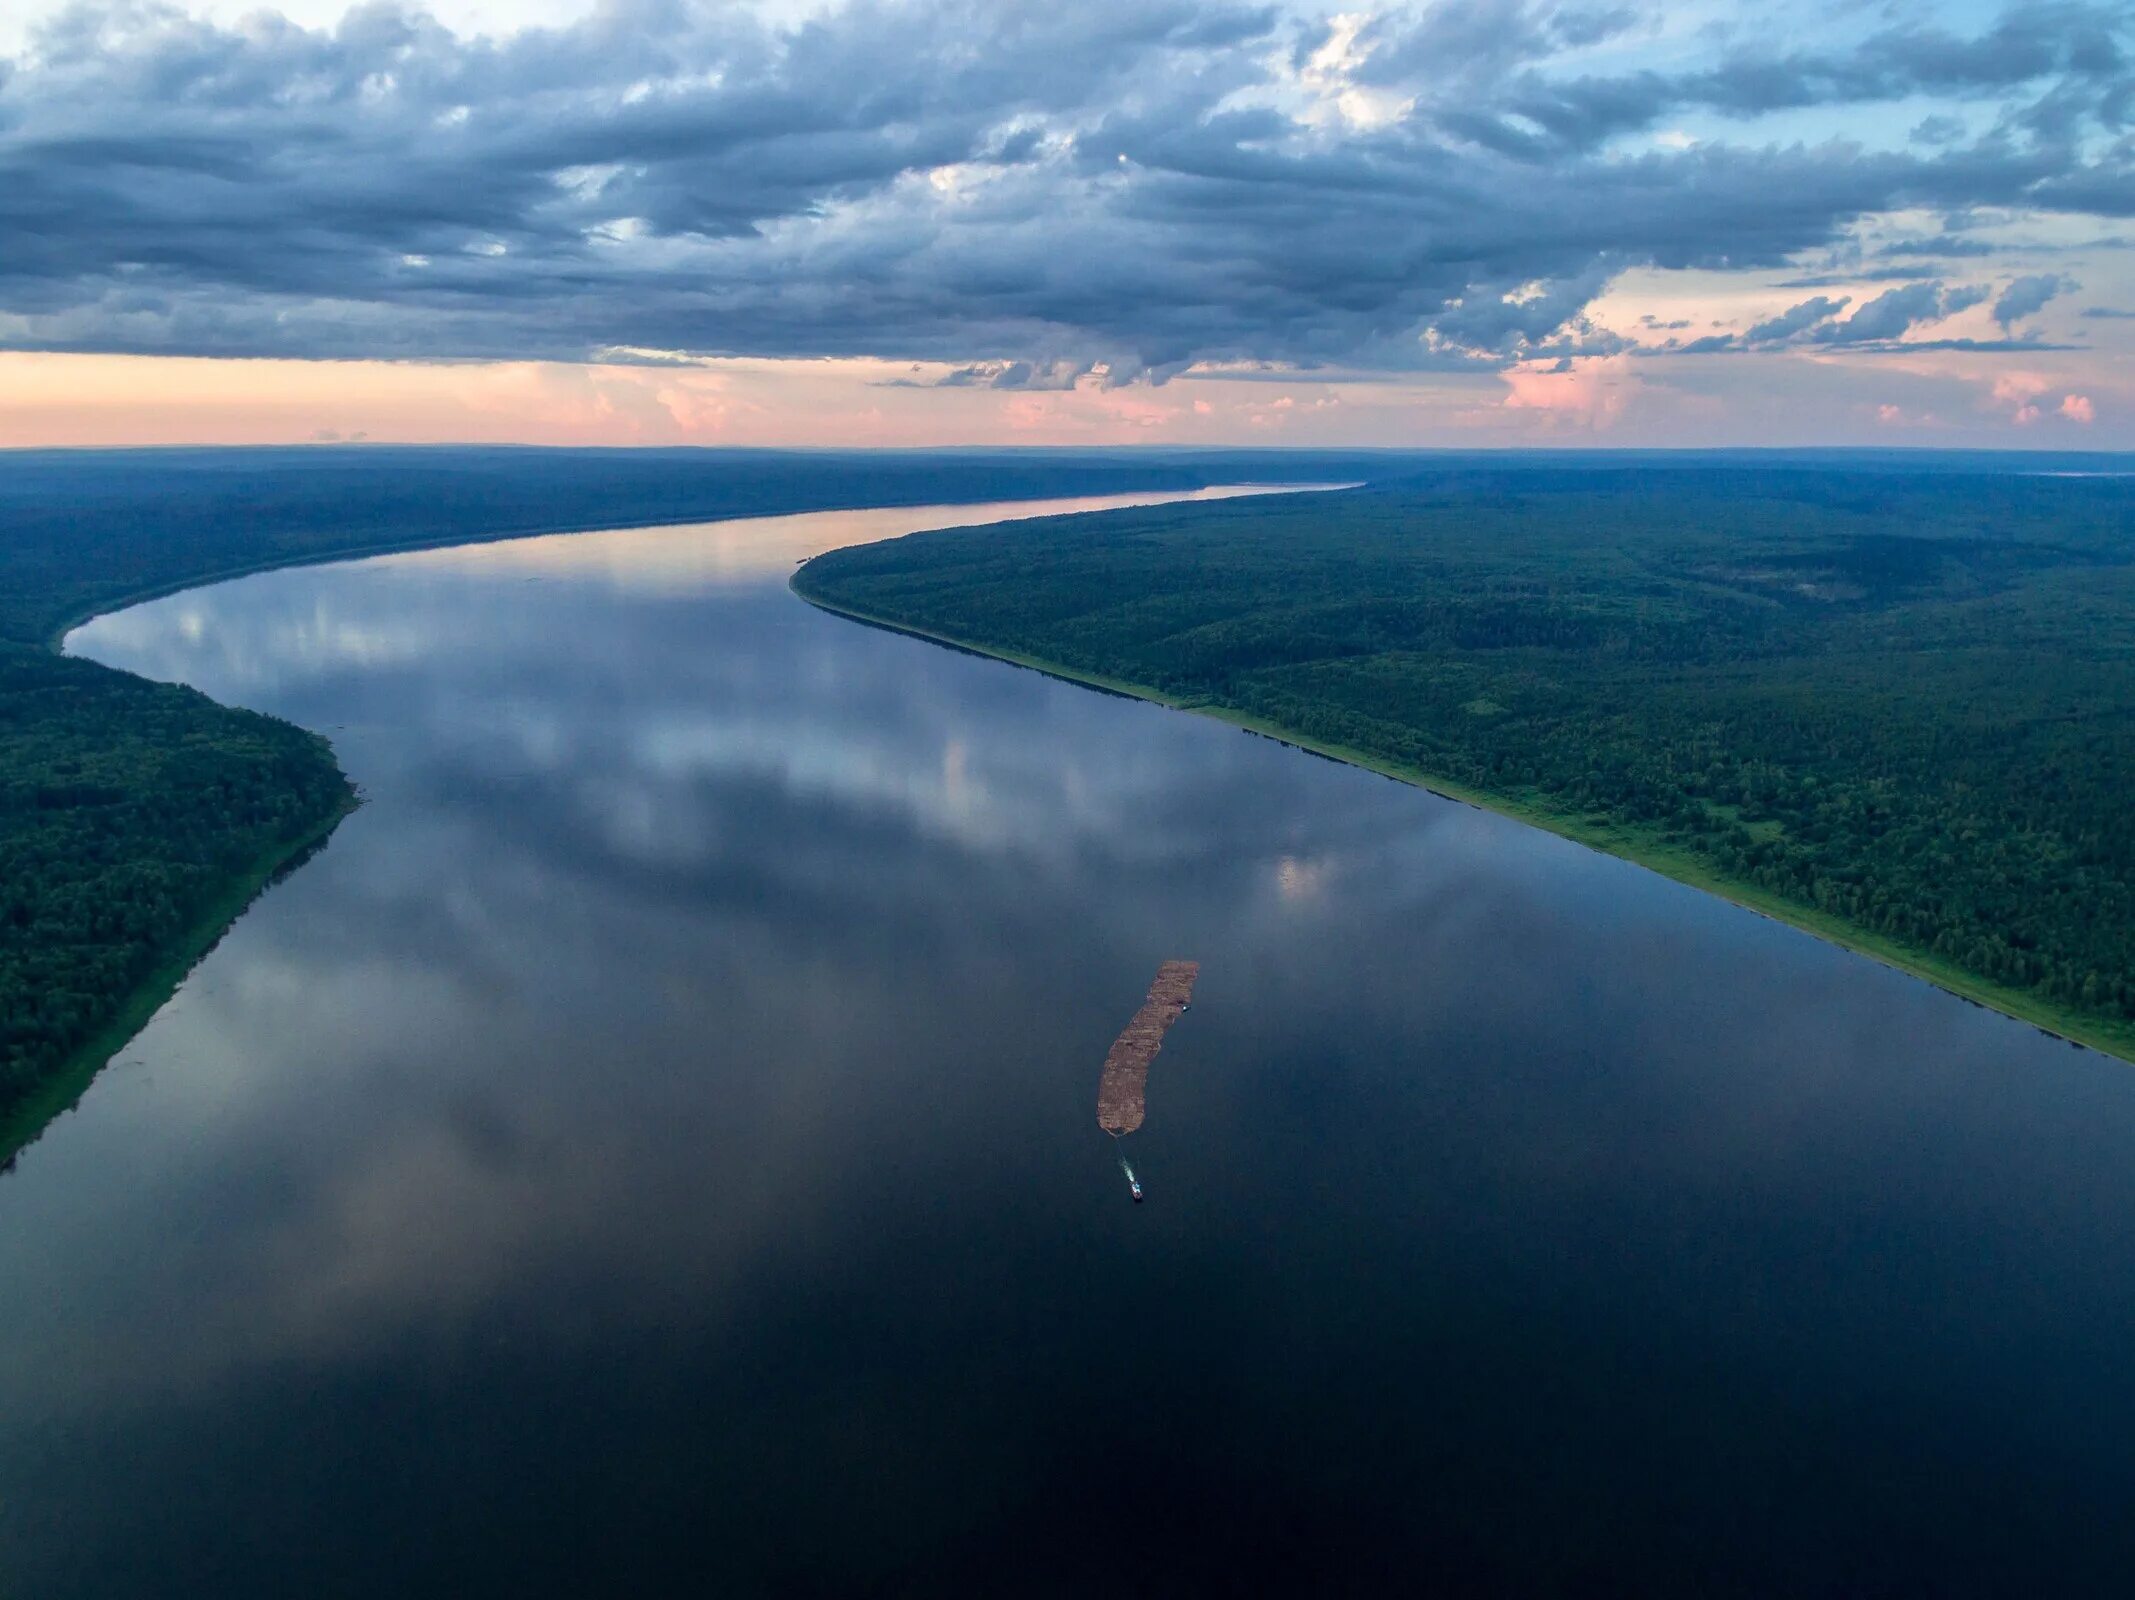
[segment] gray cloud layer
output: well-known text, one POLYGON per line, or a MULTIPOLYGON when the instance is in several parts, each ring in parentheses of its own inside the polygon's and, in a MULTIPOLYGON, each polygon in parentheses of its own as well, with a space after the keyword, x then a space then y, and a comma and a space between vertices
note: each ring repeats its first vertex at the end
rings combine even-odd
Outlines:
MULTIPOLYGON (((1909 206, 1959 218, 1976 206, 2135 215, 2135 147, 2126 4, 2028 5, 1976 37, 1908 23, 1823 55, 1736 48, 1689 67, 1601 70, 1649 20, 1631 11, 1523 0, 1455 0, 1379 18, 1363 31, 1346 75, 1316 62, 1330 25, 1231 0, 1087 0, 1038 8, 979 0, 861 0, 791 31, 689 0, 621 0, 577 27, 472 41, 391 4, 361 7, 329 34, 265 17, 224 29, 167 10, 86 6, 63 15, 0 81, 0 345, 234 354, 579 357, 607 348, 792 356, 868 354, 969 364, 961 382, 1056 384, 1100 361, 1117 377, 1167 374, 1195 360, 1335 362, 1395 369, 1611 347, 1579 314, 1625 266, 1767 268, 1838 240, 1857 218, 1909 206), (1892 148, 1742 139, 1668 148, 1645 137, 1670 118, 1893 104, 1926 96, 1974 113, 1892 148)), ((1926 281, 1892 290, 1837 322, 1838 302, 1807 301, 1748 339, 1883 340, 1956 307, 1957 292, 1926 281)), ((2057 291, 2031 278, 2009 286, 1996 313, 2007 327, 2057 291)))
POLYGON ((2015 323, 2038 312, 2050 301, 2076 284, 2058 274, 2029 274, 2017 278, 2011 282, 1996 301, 1993 310, 1994 320, 2006 330, 2015 323))

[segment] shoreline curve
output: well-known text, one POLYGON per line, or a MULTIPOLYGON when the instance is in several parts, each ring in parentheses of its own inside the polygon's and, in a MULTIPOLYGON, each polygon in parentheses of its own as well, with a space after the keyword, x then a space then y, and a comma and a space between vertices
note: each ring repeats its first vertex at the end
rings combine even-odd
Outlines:
POLYGON ((1604 825, 1527 800, 1481 792, 1352 748, 1321 742, 1276 723, 1209 702, 1170 695, 1158 689, 916 627, 833 601, 804 587, 805 563, 788 582, 802 601, 832 615, 1102 692, 1206 717, 1306 753, 1353 767, 1548 833, 1658 875, 1876 963, 2073 1046, 2135 1064, 2135 1027, 2119 1034, 1917 954, 1904 947, 1710 870, 1693 858, 1640 839, 1633 830, 1604 825))

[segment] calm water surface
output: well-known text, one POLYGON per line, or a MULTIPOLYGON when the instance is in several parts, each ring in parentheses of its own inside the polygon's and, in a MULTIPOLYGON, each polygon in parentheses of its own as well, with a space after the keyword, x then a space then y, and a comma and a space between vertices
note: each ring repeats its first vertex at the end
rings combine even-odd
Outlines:
POLYGON ((2135 1073, 1615 860, 1268 741, 815 613, 784 587, 801 554, 984 513, 965 507, 545 539, 257 576, 138 607, 77 632, 76 651, 325 729, 370 799, 315 860, 263 897, 128 1051, 0 1183, 0 1588, 7 1596, 1414 1592, 2115 1591, 2135 1553, 2135 1073), (1200 958, 1202 985, 1151 1074, 1149 1124, 1129 1145, 1151 1198, 1133 1207, 1093 1111, 1102 1054, 1167 956, 1200 958))

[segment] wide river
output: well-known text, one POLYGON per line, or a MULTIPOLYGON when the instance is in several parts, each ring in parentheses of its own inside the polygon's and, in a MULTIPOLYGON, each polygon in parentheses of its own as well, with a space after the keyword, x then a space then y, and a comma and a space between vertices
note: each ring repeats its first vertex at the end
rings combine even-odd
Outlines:
POLYGON ((81 628, 71 649, 326 731, 369 800, 319 855, 263 897, 85 1097, 0 1178, 0 1594, 14 1597, 1384 1593, 2061 1592, 2118 1587, 2135 1552, 2135 1073, 1784 927, 1544 833, 1232 729, 817 613, 785 587, 797 558, 844 543, 1031 509, 964 506, 534 539, 253 576, 143 605, 81 628), (1150 1075, 1148 1126, 1127 1143, 1149 1199, 1134 1206, 1093 1108, 1102 1057, 1165 957, 1198 958, 1201 986, 1150 1075))

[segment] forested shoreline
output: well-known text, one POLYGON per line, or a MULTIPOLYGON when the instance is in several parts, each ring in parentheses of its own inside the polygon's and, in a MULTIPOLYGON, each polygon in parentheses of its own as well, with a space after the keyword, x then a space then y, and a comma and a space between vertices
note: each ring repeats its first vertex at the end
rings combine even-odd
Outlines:
POLYGON ((217 704, 203 695, 9 641, 0 644, 0 1158, 34 1130, 54 1084, 85 1076, 80 1053, 104 1036, 140 989, 183 976, 166 970, 183 950, 196 955, 242 905, 247 890, 351 807, 353 794, 324 739, 282 721, 217 704))
POLYGON ((2135 754, 2135 491, 2130 479, 1844 473, 1464 470, 1339 495, 1146 510, 914 536, 815 558, 794 579, 803 597, 894 626, 1143 690, 1484 800, 1896 961, 1964 993, 2126 1056, 2135 1053, 2135 840, 2124 825, 2135 754))
MULTIPOLYGON (((842 453, 373 448, 0 453, 0 1161, 75 1093, 276 869, 312 846, 355 801, 325 739, 272 717, 220 705, 203 695, 57 654, 59 633, 98 611, 256 569, 398 549, 605 526, 644 525, 818 509, 1185 489, 1276 462, 1264 455, 1208 458, 1012 452, 894 456, 842 453)), ((1345 456, 1299 470, 1355 471, 1345 456)))
POLYGON ((1355 453, 865 455, 691 452, 257 450, 27 453, 0 459, 0 1158, 216 935, 275 864, 304 851, 353 801, 325 741, 282 722, 54 653, 58 632, 95 611, 248 570, 394 549, 564 530, 830 508, 1102 493, 1244 480, 1377 478, 1381 487, 1331 498, 1229 502, 926 535, 816 560, 797 585, 825 602, 970 644, 1136 685, 1497 802, 1696 880, 1744 887, 1826 931, 1856 929, 1990 987, 1989 998, 2130 1054, 2130 842, 2119 828, 2135 704, 2135 586, 2126 480, 1973 474, 1960 459, 1848 472, 1814 459, 1758 468, 1718 458, 1627 459, 1608 468, 1355 453))

